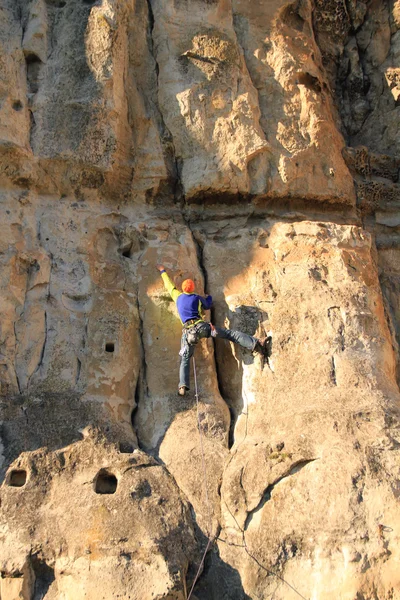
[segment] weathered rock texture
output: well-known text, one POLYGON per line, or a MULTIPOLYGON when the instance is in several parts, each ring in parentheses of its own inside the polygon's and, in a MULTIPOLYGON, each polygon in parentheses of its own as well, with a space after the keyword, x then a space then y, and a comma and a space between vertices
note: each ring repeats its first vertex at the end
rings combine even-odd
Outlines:
POLYGON ((389 0, 0 0, 0 474, 0 600, 186 600, 209 536, 214 538, 192 596, 198 600, 294 600, 400 600, 400 397, 399 393, 400 293, 400 1, 389 0), (272 331, 272 358, 268 361, 221 340, 203 340, 196 349, 199 406, 192 390, 184 398, 176 396, 181 328, 174 305, 162 285, 155 265, 163 262, 178 285, 190 275, 200 291, 214 295, 213 322, 260 336, 272 331))

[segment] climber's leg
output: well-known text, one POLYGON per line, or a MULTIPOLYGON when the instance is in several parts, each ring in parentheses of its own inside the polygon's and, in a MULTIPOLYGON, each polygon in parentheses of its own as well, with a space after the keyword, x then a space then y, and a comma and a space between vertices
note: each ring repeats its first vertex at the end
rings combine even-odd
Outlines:
POLYGON ((228 340, 250 350, 255 350, 258 340, 254 337, 239 331, 215 327, 216 333, 217 333, 216 337, 228 340))
POLYGON ((181 359, 180 364, 180 368, 179 391, 180 395, 184 395, 184 389, 190 389, 190 360, 193 355, 195 347, 187 342, 187 332, 185 329, 182 333, 180 355, 181 359), (182 387, 183 389, 183 393, 181 393, 182 387))
POLYGON ((209 323, 204 322, 196 325, 190 329, 184 329, 182 333, 180 354, 181 358, 180 367, 180 380, 178 389, 179 395, 184 395, 186 389, 190 389, 190 360, 193 355, 197 342, 202 338, 208 338, 211 334, 211 327, 209 323), (194 343, 189 343, 187 338, 189 330, 193 333, 196 340, 194 343))
POLYGON ((195 326, 196 330, 197 339, 208 338, 211 336, 211 327, 210 323, 206 322, 202 322, 195 326))

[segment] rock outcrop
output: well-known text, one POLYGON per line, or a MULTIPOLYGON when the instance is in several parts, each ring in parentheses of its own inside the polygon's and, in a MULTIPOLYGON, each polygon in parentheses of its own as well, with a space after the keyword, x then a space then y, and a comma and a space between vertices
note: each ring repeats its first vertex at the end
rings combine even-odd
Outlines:
POLYGON ((399 84, 400 6, 399 0, 267 0, 0 0, 0 306, 0 600, 186 600, 208 600, 289 600, 300 597, 316 600, 400 600, 399 546, 400 442, 399 346, 400 342, 399 84), (195 351, 198 394, 177 395, 181 324, 155 267, 163 262, 178 288, 184 278, 192 277, 199 292, 213 295, 212 322, 258 336, 272 335, 272 355, 268 360, 220 339, 201 340, 195 351))

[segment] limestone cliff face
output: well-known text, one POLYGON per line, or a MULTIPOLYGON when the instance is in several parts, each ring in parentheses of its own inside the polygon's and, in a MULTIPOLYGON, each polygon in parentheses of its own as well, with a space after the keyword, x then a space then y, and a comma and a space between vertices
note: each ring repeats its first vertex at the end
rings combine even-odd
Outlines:
POLYGON ((400 600, 400 428, 399 363, 400 323, 400 135, 400 1, 389 0, 0 0, 0 471, 0 600, 185 600, 188 596, 209 536, 214 539, 191 597, 198 600, 294 600, 400 600), (193 390, 184 398, 176 396, 181 328, 174 304, 165 292, 155 265, 164 263, 178 286, 188 276, 213 297, 212 322, 260 336, 272 331, 272 356, 270 362, 221 340, 202 340, 195 353, 200 400, 198 416, 193 390), (197 418, 201 427, 208 477, 204 480, 197 418))

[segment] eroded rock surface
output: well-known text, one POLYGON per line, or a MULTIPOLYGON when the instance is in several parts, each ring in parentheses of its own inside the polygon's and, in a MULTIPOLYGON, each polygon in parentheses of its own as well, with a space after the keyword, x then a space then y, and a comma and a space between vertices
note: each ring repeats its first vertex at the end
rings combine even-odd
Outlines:
POLYGON ((0 122, 0 470, 0 594, 1 600, 187 599, 209 537, 213 539, 191 597, 200 600, 287 600, 300 597, 316 600, 400 600, 399 549, 400 446, 399 429, 400 257, 398 92, 400 6, 398 1, 242 0, 0 0, 0 122), (258 336, 272 335, 272 355, 268 360, 221 340, 202 340, 195 351, 198 394, 177 395, 181 324, 155 267, 162 262, 179 288, 183 278, 193 277, 199 292, 213 295, 212 322, 258 336))
POLYGON ((53 453, 43 449, 30 453, 22 453, 7 476, 2 496, 2 530, 6 532, 7 541, 1 546, 2 576, 2 598, 34 597, 63 598, 151 598, 184 598, 183 585, 188 567, 196 547, 187 505, 182 498, 176 485, 161 466, 153 459, 138 450, 108 445, 90 431, 85 439, 53 453), (21 596, 9 594, 10 579, 18 582, 26 588, 21 596), (21 513, 19 508, 22 504, 27 508, 21 513))
MULTIPOLYGON (((386 321, 377 272, 372 260, 370 236, 357 227, 303 222, 290 224, 272 223, 266 228, 237 228, 237 239, 220 244, 212 233, 205 244, 204 257, 206 268, 210 273, 209 287, 218 299, 216 320, 227 319, 233 328, 247 325, 260 333, 268 326, 272 332, 274 350, 270 365, 252 364, 238 353, 217 345, 221 386, 225 398, 230 398, 237 416, 231 458, 224 471, 221 493, 224 525, 219 549, 222 557, 239 570, 245 587, 256 597, 268 597, 278 584, 265 576, 265 568, 280 572, 281 562, 290 559, 284 575, 306 596, 336 599, 341 592, 353 597, 358 593, 370 594, 371 584, 363 576, 366 561, 370 564, 378 595, 384 597, 386 587, 395 589, 398 584, 393 548, 386 557, 384 571, 374 577, 373 563, 388 550, 385 537, 379 529, 382 501, 393 520, 397 507, 396 491, 398 453, 391 422, 398 417, 395 357, 386 321), (315 563, 333 575, 329 585, 312 578, 315 563), (215 260, 225 264, 223 281, 216 275, 215 260), (382 448, 391 449, 383 460, 382 448), (236 376, 233 381, 228 374, 236 370, 236 376), (310 502, 310 511, 303 510, 310 502)), ((279 587, 281 597, 290 597, 282 581, 279 587)))

